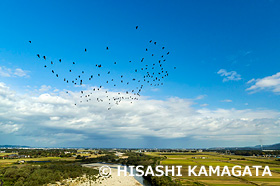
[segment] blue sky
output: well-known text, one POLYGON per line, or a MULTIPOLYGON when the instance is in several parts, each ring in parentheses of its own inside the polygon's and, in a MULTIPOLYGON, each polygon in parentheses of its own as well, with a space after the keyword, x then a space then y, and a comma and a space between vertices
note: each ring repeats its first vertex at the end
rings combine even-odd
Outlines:
MULTIPOLYGON (((79 146, 104 147, 198 147, 255 145, 261 143, 279 143, 279 135, 275 131, 279 130, 280 116, 279 96, 280 90, 280 45, 280 2, 275 1, 82 1, 0 1, 1 28, 0 33, 0 81, 1 85, 0 124, 2 129, 0 138, 1 144, 14 144, 40 146, 79 146), (136 61, 144 57, 150 65, 154 59, 145 51, 145 47, 158 56, 162 54, 161 46, 165 46, 164 51, 170 52, 166 59, 165 67, 169 72, 169 76, 163 80, 165 86, 157 87, 144 86, 141 99, 133 105, 121 104, 108 112, 104 104, 94 103, 73 107, 73 102, 78 98, 79 92, 101 84, 106 79, 102 77, 96 81, 86 82, 84 87, 75 87, 64 82, 62 77, 70 77, 68 69, 73 68, 74 74, 84 70, 88 73, 103 74, 110 70, 112 78, 118 78, 122 73, 127 77, 141 77, 141 73, 135 74, 133 70, 140 67, 139 63, 128 64, 128 60, 136 61), (50 67, 44 68, 45 60, 36 58, 36 54, 47 55, 47 61, 52 60, 56 63, 52 67, 59 75, 59 79, 52 75, 50 67), (102 64, 104 68, 96 69, 94 64, 102 64), (150 44, 149 40, 158 41, 156 46, 150 44), (71 92, 71 96, 65 95, 65 91, 71 92), (76 62, 75 67, 71 66, 72 61, 76 62), (58 59, 62 59, 62 64, 57 63, 58 59), (140 26, 136 31, 135 25, 140 26), (85 47, 88 51, 84 52, 85 47), (112 64, 116 61, 117 65, 112 64)), ((133 85, 114 87, 111 83, 103 88, 111 93, 122 92, 133 85)))

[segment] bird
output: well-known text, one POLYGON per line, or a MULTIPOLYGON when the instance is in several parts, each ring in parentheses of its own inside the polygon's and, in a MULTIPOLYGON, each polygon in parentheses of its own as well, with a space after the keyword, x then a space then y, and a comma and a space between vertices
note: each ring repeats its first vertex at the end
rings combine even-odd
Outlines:
POLYGON ((59 62, 61 62, 61 59, 59 59, 59 62))
POLYGON ((37 57, 40 58, 40 56, 41 55, 37 54, 37 57))
POLYGON ((116 64, 116 62, 113 63, 116 64))
POLYGON ((43 57, 46 61, 46 56, 44 56, 43 57))
POLYGON ((151 43, 152 41, 153 40, 148 41, 151 43))
POLYGON ((162 47, 163 50, 165 47, 162 47))
POLYGON ((28 42, 31 43, 31 41, 28 42))
POLYGON ((136 26, 136 29, 138 29, 138 26, 136 26))
POLYGON ((110 48, 106 47, 107 50, 110 48))
POLYGON ((75 64, 75 62, 72 63, 75 64))
POLYGON ((85 47, 85 52, 87 52, 87 49, 85 47))

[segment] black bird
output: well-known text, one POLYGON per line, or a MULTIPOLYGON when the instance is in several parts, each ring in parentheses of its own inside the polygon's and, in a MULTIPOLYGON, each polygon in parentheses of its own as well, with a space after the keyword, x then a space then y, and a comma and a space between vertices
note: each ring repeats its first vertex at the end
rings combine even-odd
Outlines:
POLYGON ((136 29, 138 29, 138 26, 136 26, 136 29))
POLYGON ((56 77, 58 77, 58 74, 56 74, 56 77))
POLYGON ((162 47, 163 50, 165 47, 162 47))
POLYGON ((68 71, 71 72, 71 70, 68 71))
POLYGON ((59 59, 59 62, 61 62, 61 59, 59 59))
POLYGON ((154 56, 154 54, 151 55, 154 56))
POLYGON ((52 60, 51 63, 52 64, 53 64, 52 60))
POLYGON ((99 68, 103 66, 100 65, 102 64, 98 65, 99 68))
POLYGON ((107 50, 110 48, 106 47, 107 50))
POLYGON ((156 42, 153 43, 156 45, 156 42))
POLYGON ((84 71, 81 72, 84 73, 84 71))
POLYGON ((31 41, 28 42, 31 43, 31 41))
POLYGON ((72 63, 75 64, 75 62, 72 63))
POLYGON ((116 62, 113 63, 116 64, 116 62))
POLYGON ((147 51, 148 51, 147 47, 146 50, 147 51))
POLYGON ((85 52, 87 52, 87 49, 85 47, 85 52))
POLYGON ((153 40, 148 41, 151 43, 152 41, 153 40))
POLYGON ((37 57, 40 58, 40 56, 41 55, 37 54, 37 57))
POLYGON ((46 56, 44 56, 43 57, 46 61, 46 56))
POLYGON ((176 67, 173 68, 176 69, 176 67))
POLYGON ((48 66, 45 65, 44 67, 46 68, 48 66))
POLYGON ((167 56, 169 53, 170 52, 167 52, 167 56))
POLYGON ((54 70, 52 70, 52 73, 54 73, 54 70))

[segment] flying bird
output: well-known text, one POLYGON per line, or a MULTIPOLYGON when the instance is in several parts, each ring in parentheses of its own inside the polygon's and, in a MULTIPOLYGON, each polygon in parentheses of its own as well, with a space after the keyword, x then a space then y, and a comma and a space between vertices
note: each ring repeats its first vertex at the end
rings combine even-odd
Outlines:
POLYGON ((136 29, 138 29, 138 26, 136 26, 136 29))

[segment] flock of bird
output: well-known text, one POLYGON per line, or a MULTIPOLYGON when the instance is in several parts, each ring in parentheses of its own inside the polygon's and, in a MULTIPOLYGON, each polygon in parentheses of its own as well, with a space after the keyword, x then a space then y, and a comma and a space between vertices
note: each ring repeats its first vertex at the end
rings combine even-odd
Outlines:
MULTIPOLYGON (((110 77, 111 72, 110 70, 105 73, 101 69, 103 68, 103 64, 97 64, 95 65, 97 72, 93 73, 88 69, 80 71, 76 76, 74 72, 77 62, 71 62, 72 68, 68 68, 68 72, 71 77, 72 78, 62 77, 63 81, 68 84, 72 84, 75 86, 80 86, 86 84, 90 84, 90 82, 96 80, 97 78, 104 77, 102 81, 94 82, 100 84, 89 90, 80 90, 79 102, 73 103, 76 105, 86 102, 94 101, 108 103, 108 110, 110 110, 113 105, 119 105, 121 101, 125 100, 129 100, 131 104, 135 101, 138 100, 145 85, 154 86, 152 87, 162 86, 164 78, 168 77, 169 73, 164 67, 167 57, 171 53, 165 50, 165 46, 159 46, 157 42, 152 40, 149 40, 146 47, 143 52, 146 52, 145 56, 137 61, 128 60, 127 63, 131 64, 138 63, 138 68, 133 68, 133 73, 137 73, 140 75, 135 75, 135 77, 127 76, 124 74, 119 74, 118 79, 110 77), (112 84, 112 86, 116 87, 120 85, 130 87, 132 83, 135 87, 134 89, 118 92, 113 95, 105 88, 108 84, 112 84), (161 52, 160 54, 152 52, 154 47, 157 47, 161 52), (104 95, 96 97, 93 93, 103 91, 104 94, 97 94, 99 95, 104 95), (150 60, 146 60, 145 57, 149 59, 150 60)), ((65 62, 61 59, 58 59, 58 61, 48 61, 46 56, 39 54, 36 56, 44 62, 43 67, 47 69, 50 69, 50 73, 54 75, 58 78, 61 78, 60 74, 56 72, 53 67, 55 63, 62 64, 65 62)), ((119 65, 115 60, 112 65, 119 65)), ((84 52, 86 53, 89 51, 85 47, 84 52)), ((108 45, 105 50, 109 50, 108 45)), ((65 92, 69 94, 70 90, 65 92)), ((29 41, 30 45, 33 42, 29 41)), ((139 28, 136 26, 136 30, 139 28)))

